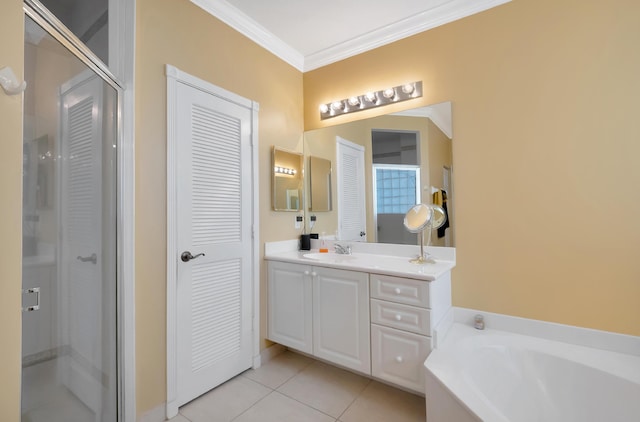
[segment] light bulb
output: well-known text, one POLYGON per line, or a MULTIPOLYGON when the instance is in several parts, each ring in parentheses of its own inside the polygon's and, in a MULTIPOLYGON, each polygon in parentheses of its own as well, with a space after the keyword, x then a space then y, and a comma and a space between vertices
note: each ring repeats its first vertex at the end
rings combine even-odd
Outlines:
POLYGON ((388 99, 390 99, 394 97, 395 95, 395 90, 392 88, 388 88, 383 91, 383 96, 388 99))
POLYGON ((344 107, 344 103, 341 101, 336 101, 332 103, 331 104, 331 108, 335 111, 339 111, 343 109, 344 107))
POLYGON ((365 94, 365 98, 370 102, 373 103, 375 103, 377 99, 375 92, 369 92, 365 94))
POLYGON ((329 106, 326 104, 321 104, 319 108, 321 113, 327 113, 329 110, 329 106))
POLYGON ((406 94, 412 94, 414 91, 415 90, 415 86, 412 84, 406 84, 402 86, 402 91, 406 94))
POLYGON ((349 105, 353 107, 357 106, 361 103, 360 102, 359 98, 354 96, 355 97, 350 97, 348 100, 349 105))

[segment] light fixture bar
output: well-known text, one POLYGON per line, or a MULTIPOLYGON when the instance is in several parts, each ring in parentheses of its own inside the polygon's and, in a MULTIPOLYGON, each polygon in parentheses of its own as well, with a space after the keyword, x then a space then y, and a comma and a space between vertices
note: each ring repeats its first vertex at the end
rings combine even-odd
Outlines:
POLYGON ((292 176, 296 174, 297 172, 297 170, 296 169, 288 168, 277 166, 274 167, 274 172, 277 174, 292 175, 292 176))
POLYGON ((353 112, 364 110, 416 98, 422 97, 422 81, 419 81, 377 91, 368 92, 364 94, 347 98, 342 100, 334 101, 320 105, 320 115, 322 120, 353 112))

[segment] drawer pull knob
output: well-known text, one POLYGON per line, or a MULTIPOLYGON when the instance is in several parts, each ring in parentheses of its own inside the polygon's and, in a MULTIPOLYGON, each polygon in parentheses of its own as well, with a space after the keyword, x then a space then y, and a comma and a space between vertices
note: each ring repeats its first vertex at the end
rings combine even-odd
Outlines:
POLYGON ((310 271, 309 270, 305 270, 304 273, 304 275, 309 275, 310 273, 310 271))
POLYGON ((400 314, 396 314, 395 318, 397 321, 401 321, 402 320, 402 316, 400 314))
POLYGON ((399 295, 401 293, 401 289, 399 288, 395 288, 394 292, 395 292, 396 295, 399 295))
POLYGON ((313 271, 312 273, 311 271, 311 275, 314 277, 317 276, 317 272, 313 271))
POLYGON ((402 356, 397 356, 395 359, 396 362, 398 363, 402 363, 404 360, 402 356))

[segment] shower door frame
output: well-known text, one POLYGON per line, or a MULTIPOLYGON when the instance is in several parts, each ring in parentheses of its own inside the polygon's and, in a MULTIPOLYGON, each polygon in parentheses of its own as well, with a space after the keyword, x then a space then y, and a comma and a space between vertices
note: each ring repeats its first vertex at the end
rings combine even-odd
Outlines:
POLYGON ((117 92, 116 141, 117 148, 116 169, 116 288, 117 374, 118 378, 117 407, 118 422, 134 422, 136 418, 135 352, 135 277, 134 206, 134 98, 133 94, 134 78, 135 32, 135 0, 110 0, 109 5, 116 17, 116 28, 110 27, 109 59, 118 77, 89 49, 37 0, 24 0, 23 5, 24 15, 29 17, 39 25, 51 36, 59 42, 117 92))

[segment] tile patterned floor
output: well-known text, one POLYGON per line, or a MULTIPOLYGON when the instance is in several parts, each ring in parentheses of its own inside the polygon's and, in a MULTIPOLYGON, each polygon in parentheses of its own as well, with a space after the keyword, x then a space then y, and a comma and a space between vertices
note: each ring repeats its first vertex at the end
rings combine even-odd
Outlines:
POLYGON ((386 385, 286 350, 256 370, 249 370, 180 408, 180 414, 170 422, 360 422, 426 422, 424 398, 390 387, 386 385))

